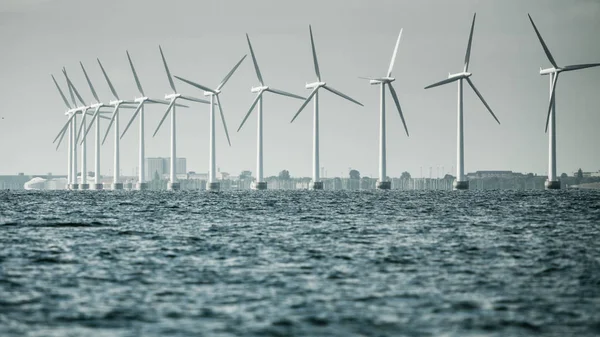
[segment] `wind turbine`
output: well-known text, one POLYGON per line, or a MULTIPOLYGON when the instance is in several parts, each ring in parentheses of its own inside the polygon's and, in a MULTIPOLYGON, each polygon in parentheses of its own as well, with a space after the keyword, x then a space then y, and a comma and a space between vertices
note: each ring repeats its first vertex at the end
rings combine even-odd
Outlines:
POLYGON ((468 72, 473 33, 476 15, 474 14, 469 37, 465 58, 463 71, 455 74, 450 74, 448 78, 424 88, 426 89, 457 81, 458 81, 458 107, 457 130, 457 178, 453 184, 454 189, 463 190, 469 188, 469 183, 464 174, 464 152, 463 129, 463 80, 466 80, 476 94, 480 99, 495 120, 500 124, 500 122, 473 83, 469 77, 473 74, 468 72))
MULTIPOLYGON (((121 140, 137 116, 139 115, 140 119, 139 130, 139 174, 137 188, 139 190, 145 190, 149 187, 145 181, 145 143, 144 120, 145 118, 144 103, 155 103, 168 105, 170 103, 164 100, 152 99, 146 96, 141 85, 140 81, 128 51, 126 51, 128 59, 136 84, 141 97, 135 99, 134 101, 138 103, 138 105, 131 118, 120 137, 121 140)), ((177 104, 177 106, 186 107, 185 105, 177 104)))
POLYGON ((256 73, 260 86, 251 88, 251 92, 256 93, 257 94, 249 110, 240 125, 237 131, 239 132, 242 127, 258 103, 257 122, 257 179, 256 183, 253 187, 257 190, 267 190, 267 183, 264 179, 263 172, 263 113, 262 96, 264 92, 269 92, 298 99, 305 100, 306 98, 273 88, 265 85, 248 35, 246 34, 248 44, 256 73))
MULTIPOLYGON (((121 100, 118 95, 99 59, 97 61, 112 93, 115 99, 114 101, 110 101, 110 106, 114 107, 114 109, 108 126, 104 137, 102 141, 103 145, 110 131, 111 125, 115 124, 114 137, 114 168, 112 190, 123 190, 123 183, 120 182, 120 165, 119 130, 119 117, 118 115, 121 105, 135 104, 135 102, 129 101, 121 100)), ((90 128, 87 129, 86 133, 88 133, 90 128)))
POLYGON ((557 177, 556 170, 556 123, 555 119, 556 111, 556 101, 555 97, 556 93, 556 86, 559 73, 564 72, 600 66, 600 63, 585 64, 571 65, 562 67, 558 66, 555 60, 551 54, 541 35, 529 14, 528 16, 545 53, 552 66, 551 68, 544 69, 540 68, 540 75, 549 75, 550 87, 550 99, 546 123, 545 132, 549 133, 549 159, 548 178, 545 184, 546 189, 560 189, 560 182, 557 177))
POLYGON ((177 76, 173 76, 179 80, 191 85, 204 91, 204 95, 210 97, 210 127, 209 132, 210 136, 209 165, 209 179, 208 190, 213 191, 218 191, 220 188, 220 184, 216 178, 216 160, 215 137, 215 121, 214 104, 216 99, 216 105, 218 106, 225 133, 230 147, 231 145, 230 140, 219 96, 221 90, 236 70, 246 57, 248 55, 244 55, 215 89, 212 89, 202 85, 177 76))
POLYGON ((380 85, 380 125, 379 170, 379 179, 377 183, 377 189, 391 189, 391 182, 387 180, 386 171, 386 146, 385 101, 385 86, 387 85, 393 98, 406 132, 407 136, 409 136, 408 130, 405 121, 400 105, 396 92, 391 83, 396 80, 391 76, 402 33, 402 29, 401 28, 387 73, 385 77, 377 78, 362 78, 364 79, 368 79, 371 85, 380 85))
POLYGON ((153 137, 155 136, 168 115, 171 111, 171 136, 170 159, 170 179, 168 187, 171 190, 180 190, 180 185, 176 179, 176 113, 175 104, 178 99, 182 99, 195 102, 211 104, 212 106, 212 102, 179 93, 177 91, 161 47, 159 45, 159 49, 171 89, 173 90, 173 94, 166 94, 164 99, 169 100, 169 105, 154 133, 153 137))
POLYGON ((340 92, 322 81, 317 58, 311 26, 309 24, 309 30, 315 71, 318 81, 304 85, 308 89, 313 89, 292 119, 291 122, 293 122, 314 96, 313 138, 313 154, 312 189, 319 190, 323 189, 323 184, 320 180, 319 169, 319 117, 318 100, 319 96, 318 93, 321 88, 329 91, 358 105, 363 106, 363 104, 340 92))

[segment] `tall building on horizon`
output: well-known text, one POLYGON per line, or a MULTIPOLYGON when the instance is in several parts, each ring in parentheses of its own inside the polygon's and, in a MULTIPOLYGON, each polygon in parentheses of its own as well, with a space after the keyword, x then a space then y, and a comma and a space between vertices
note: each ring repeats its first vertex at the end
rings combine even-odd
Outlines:
MULTIPOLYGON (((170 157, 157 157, 153 158, 146 158, 146 180, 149 181, 153 180, 156 173, 161 179, 163 179, 170 174, 170 157)), ((186 158, 176 158, 176 174, 187 174, 186 158)))

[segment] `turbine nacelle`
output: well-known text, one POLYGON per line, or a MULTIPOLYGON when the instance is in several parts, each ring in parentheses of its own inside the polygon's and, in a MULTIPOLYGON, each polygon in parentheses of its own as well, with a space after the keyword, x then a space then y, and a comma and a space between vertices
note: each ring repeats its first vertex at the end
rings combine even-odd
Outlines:
POLYGON ((175 93, 171 94, 169 94, 165 95, 165 99, 169 100, 174 99, 181 97, 181 94, 175 93))
POLYGON ((563 69, 561 68, 553 68, 555 67, 543 69, 540 66, 540 75, 546 75, 550 74, 557 73, 561 72, 563 69))
POLYGON ((473 73, 465 72, 460 72, 462 73, 450 74, 449 73, 448 79, 455 78, 467 78, 473 75, 471 74, 473 73))
POLYGON ((327 84, 324 82, 312 82, 314 83, 309 83, 305 85, 305 88, 308 89, 312 89, 320 87, 323 87, 327 84))
POLYGON ((252 93, 255 93, 267 90, 270 88, 267 86, 260 86, 258 87, 252 87, 251 90, 252 93))
POLYGON ((145 102, 146 101, 150 99, 149 97, 144 97, 146 96, 134 99, 134 102, 139 103, 145 102))
POLYGON ((215 88, 214 92, 206 91, 204 91, 204 96, 215 96, 220 94, 221 92, 220 90, 216 89, 215 88))
POLYGON ((370 79, 369 82, 371 85, 375 85, 385 83, 391 83, 395 81, 395 78, 391 77, 382 77, 384 78, 380 78, 370 79))
POLYGON ((124 103, 126 103, 126 101, 122 100, 114 100, 109 102, 111 106, 115 106, 120 105, 124 103))

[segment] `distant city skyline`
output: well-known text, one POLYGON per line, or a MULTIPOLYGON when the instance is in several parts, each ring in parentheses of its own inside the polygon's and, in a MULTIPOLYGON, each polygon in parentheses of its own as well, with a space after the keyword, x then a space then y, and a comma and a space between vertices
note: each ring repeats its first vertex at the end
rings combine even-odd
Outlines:
MULTIPOLYGON (((170 91, 157 48, 161 43, 174 74, 211 85, 217 85, 224 74, 242 55, 249 54, 244 34, 249 33, 265 80, 278 88, 306 97, 305 83, 315 81, 307 25, 312 25, 323 75, 341 91, 363 102, 364 108, 324 95, 321 99, 321 164, 330 176, 348 175, 348 166, 374 178, 377 174, 379 91, 356 77, 384 72, 400 28, 404 29, 394 71, 395 85, 411 135, 408 139, 394 110, 388 110, 388 176, 398 176, 406 170, 414 177, 429 176, 429 167, 443 167, 448 174, 456 163, 456 87, 450 86, 430 92, 422 88, 462 65, 472 14, 477 11, 477 27, 474 34, 471 69, 477 73, 477 86, 503 124, 497 127, 473 93, 465 92, 465 173, 486 170, 507 170, 544 175, 548 165, 548 138, 544 131, 549 89, 547 77, 539 76, 539 67, 550 66, 526 16, 530 12, 559 65, 600 62, 600 1, 453 1, 304 1, 296 4, 272 0, 215 2, 179 0, 168 3, 176 10, 177 20, 164 20, 165 2, 146 0, 88 2, 73 0, 4 0, 0 5, 0 41, 4 47, 0 59, 0 117, 0 174, 66 174, 66 143, 56 152, 52 140, 65 122, 63 103, 50 78, 52 73, 66 90, 60 69, 64 66, 86 102, 93 99, 77 62, 83 61, 101 99, 109 99, 109 91, 94 60, 100 58, 122 97, 134 98, 137 91, 124 50, 129 50, 148 96, 161 98, 170 91), (319 12, 309 11, 310 6, 319 6, 319 12)), ((600 118, 600 70, 594 69, 562 77, 557 97, 558 174, 599 170, 600 118)), ((265 176, 273 176, 286 169, 294 176, 311 176, 311 113, 304 113, 291 125, 289 121, 302 102, 273 97, 265 108, 265 176)), ((222 99, 233 146, 228 147, 222 128, 217 128, 218 168, 232 174, 247 170, 256 174, 256 122, 252 118, 241 132, 234 132, 255 96, 248 89, 258 85, 251 61, 246 60, 228 85, 222 99)), ((205 105, 193 104, 190 109, 178 109, 178 157, 187 157, 187 171, 208 172, 208 116, 205 105)), ((121 171, 132 172, 137 166, 137 130, 131 130, 121 141, 121 171)), ((147 136, 146 157, 169 157, 169 128, 162 128, 154 138, 147 136)), ((147 107, 146 134, 154 130, 166 107, 147 107)), ((102 172, 106 174, 112 169, 112 141, 109 137, 102 149, 102 172)), ((93 143, 88 139, 88 170, 93 167, 93 143)), ((191 95, 203 95, 200 91, 184 87, 191 95)), ((122 111, 122 122, 130 118, 130 111, 122 111)))

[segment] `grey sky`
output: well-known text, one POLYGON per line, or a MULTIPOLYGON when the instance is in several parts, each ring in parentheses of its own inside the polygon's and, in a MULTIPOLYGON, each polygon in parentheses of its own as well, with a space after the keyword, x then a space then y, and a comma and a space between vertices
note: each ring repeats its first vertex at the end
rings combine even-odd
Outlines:
MULTIPOLYGON (((49 76, 53 73, 65 88, 60 69, 65 66, 85 100, 93 99, 77 62, 83 61, 102 100, 112 98, 94 58, 100 57, 120 96, 133 98, 138 93, 124 53, 129 49, 147 95, 161 98, 170 91, 157 48, 161 44, 173 73, 210 86, 216 85, 247 50, 244 33, 250 34, 266 84, 305 96, 304 83, 315 81, 307 24, 312 24, 322 77, 327 83, 365 104, 364 109, 327 92, 320 96, 321 126, 321 163, 329 176, 346 175, 350 166, 365 175, 377 175, 379 90, 356 76, 384 76, 399 29, 405 28, 394 70, 395 84, 411 135, 407 139, 395 108, 388 104, 388 175, 395 176, 406 170, 416 177, 439 165, 449 172, 456 161, 456 84, 426 90, 422 88, 461 70, 473 11, 477 13, 470 68, 473 80, 502 123, 498 126, 469 87, 465 89, 465 171, 500 169, 546 174, 548 142, 544 127, 548 98, 548 79, 537 74, 540 66, 550 66, 526 16, 529 11, 559 65, 600 62, 600 1, 565 1, 396 1, 291 1, 269 0, 246 1, 148 0, 3 0, 0 4, 0 90, 2 94, 0 102, 0 174, 66 172, 66 145, 55 151, 52 140, 65 121, 64 106, 49 76)), ((600 169, 600 132, 600 68, 566 73, 558 82, 557 108, 558 173, 600 169)), ((302 102, 270 95, 264 100, 265 128, 265 175, 274 175, 286 168, 295 176, 310 176, 312 152, 312 107, 305 109, 293 124, 288 123, 302 102)), ((229 149, 221 125, 217 125, 217 166, 233 174, 246 169, 256 172, 256 112, 239 133, 235 132, 254 97, 249 88, 258 84, 250 59, 246 60, 224 89, 221 97, 233 143, 229 149)), ((208 171, 208 105, 194 104, 191 109, 178 109, 178 155, 188 159, 188 170, 208 171)), ((147 109, 147 156, 168 156, 169 137, 168 124, 154 138, 150 137, 165 109, 161 106, 147 109)), ((137 126, 123 138, 121 164, 124 174, 131 175, 137 165, 137 126)), ((102 148, 102 173, 112 168, 112 136, 102 148)), ((202 92, 182 83, 175 83, 180 91, 199 96, 202 92)), ((88 148, 88 169, 93 169, 92 141, 88 148)), ((123 111, 121 125, 127 122, 131 112, 123 111)))

